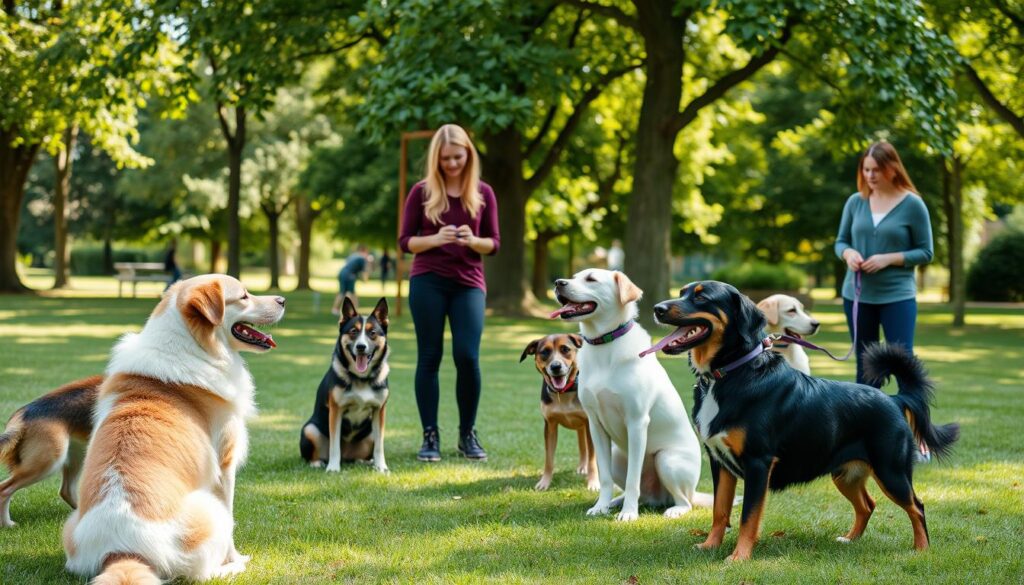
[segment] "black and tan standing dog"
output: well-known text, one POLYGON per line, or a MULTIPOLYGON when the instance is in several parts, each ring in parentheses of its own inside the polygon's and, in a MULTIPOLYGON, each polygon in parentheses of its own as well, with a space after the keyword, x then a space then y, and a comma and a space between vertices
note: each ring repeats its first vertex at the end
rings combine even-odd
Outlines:
POLYGON ((584 342, 578 334, 553 334, 530 342, 521 354, 520 363, 530 355, 535 356, 535 366, 542 376, 541 395, 541 412, 545 421, 545 461, 543 475, 535 486, 535 490, 546 490, 552 481, 559 425, 577 432, 579 455, 577 473, 586 475, 588 489, 596 492, 599 488, 596 459, 587 416, 579 400, 577 390, 578 373, 575 355, 584 342))
POLYGON ((0 458, 10 471, 9 477, 0 483, 0 527, 11 527, 15 525, 10 516, 9 508, 11 499, 17 490, 39 482, 58 470, 62 470, 61 496, 73 509, 77 507, 77 483, 90 433, 93 427, 92 416, 98 389, 103 380, 103 376, 94 376, 66 384, 44 395, 16 411, 9 420, 4 431, 0 436, 0 458))
POLYGON ((915 493, 911 480, 918 437, 940 456, 948 454, 960 431, 957 423, 936 427, 931 422, 929 406, 933 390, 920 361, 899 346, 873 346, 864 357, 870 378, 881 381, 895 376, 900 390, 892 397, 871 386, 814 378, 789 367, 779 355, 766 350, 765 318, 752 302, 733 287, 713 280, 686 285, 677 299, 663 301, 653 308, 657 321, 678 328, 651 349, 677 355, 687 351, 697 378, 693 412, 698 432, 710 457, 715 494, 712 531, 700 548, 714 548, 721 545, 730 514, 738 477, 744 480, 745 489, 738 542, 730 560, 749 560, 758 535, 768 489, 777 490, 829 474, 837 488, 852 504, 856 515, 851 530, 837 539, 846 543, 861 536, 876 505, 864 485, 873 476, 885 495, 907 512, 913 527, 915 549, 924 550, 929 544, 924 505, 915 493))
POLYGON ((303 458, 316 468, 327 462, 327 471, 340 471, 341 461, 371 462, 376 471, 387 472, 383 442, 386 404, 389 396, 388 381, 389 367, 387 361, 390 349, 387 342, 388 310, 386 299, 381 298, 370 315, 360 316, 349 298, 345 298, 339 325, 339 332, 330 367, 320 383, 312 416, 303 427, 300 438, 300 451, 303 458))

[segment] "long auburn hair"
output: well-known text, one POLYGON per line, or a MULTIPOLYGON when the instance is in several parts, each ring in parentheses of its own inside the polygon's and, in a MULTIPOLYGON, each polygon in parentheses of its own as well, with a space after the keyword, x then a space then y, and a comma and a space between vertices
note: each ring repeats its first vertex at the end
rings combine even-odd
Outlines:
POLYGON ((440 216, 449 209, 449 199, 447 195, 444 171, 440 167, 442 147, 450 145, 464 147, 467 152, 467 161, 461 175, 461 202, 464 209, 475 219, 484 202, 480 191, 480 168, 478 154, 466 131, 460 126, 453 124, 447 124, 440 127, 434 134, 430 144, 425 176, 423 182, 427 197, 424 204, 425 215, 435 224, 440 223, 440 216))
POLYGON ((889 143, 885 141, 879 141, 872 144, 861 157, 858 165, 857 180, 858 190, 862 198, 867 199, 872 194, 871 189, 864 177, 863 170, 864 162, 867 157, 872 157, 880 169, 884 171, 892 169, 894 173, 892 181, 894 186, 919 195, 918 191, 912 182, 895 148, 889 143))

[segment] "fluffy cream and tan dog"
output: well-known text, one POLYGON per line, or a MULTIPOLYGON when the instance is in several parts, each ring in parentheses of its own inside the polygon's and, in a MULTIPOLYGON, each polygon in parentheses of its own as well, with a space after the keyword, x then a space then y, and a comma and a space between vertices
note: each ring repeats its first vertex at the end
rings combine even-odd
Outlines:
POLYGON ((283 318, 285 299, 277 296, 251 296, 236 279, 222 275, 206 275, 184 280, 168 290, 140 333, 125 335, 114 348, 93 416, 94 426, 81 475, 77 510, 66 521, 63 539, 69 571, 86 577, 99 574, 93 583, 154 583, 179 577, 201 580, 242 572, 249 558, 239 554, 233 542, 233 499, 236 470, 246 456, 248 440, 244 420, 255 412, 252 379, 239 351, 264 352, 276 346, 271 337, 255 328, 273 324, 283 318))
MULTIPOLYGON (((794 297, 782 294, 774 294, 757 303, 757 307, 765 316, 767 323, 766 332, 774 334, 784 334, 799 339, 817 334, 821 324, 805 311, 803 304, 794 297)), ((802 347, 795 342, 776 341, 771 349, 782 355, 790 366, 810 376, 809 359, 802 347)))

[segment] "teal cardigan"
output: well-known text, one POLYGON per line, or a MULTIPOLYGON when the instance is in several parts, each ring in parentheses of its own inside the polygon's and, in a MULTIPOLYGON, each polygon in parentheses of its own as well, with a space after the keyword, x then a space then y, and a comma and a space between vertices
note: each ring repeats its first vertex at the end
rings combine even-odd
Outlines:
MULTIPOLYGON (((904 256, 904 266, 891 265, 873 274, 862 273, 861 302, 877 304, 889 303, 916 298, 916 284, 914 276, 914 266, 930 263, 933 256, 932 232, 928 210, 922 199, 914 194, 909 194, 882 219, 876 228, 873 224, 869 201, 854 192, 845 204, 835 245, 835 255, 841 259, 844 251, 851 247, 860 253, 865 260, 874 254, 902 252, 904 256)), ((855 291, 853 273, 848 268, 841 293, 845 299, 853 300, 855 291)))

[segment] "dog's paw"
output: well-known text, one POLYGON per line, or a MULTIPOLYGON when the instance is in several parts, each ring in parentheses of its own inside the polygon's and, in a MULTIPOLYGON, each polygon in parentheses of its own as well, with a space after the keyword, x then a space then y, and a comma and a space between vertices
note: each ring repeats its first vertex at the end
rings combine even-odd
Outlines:
POLYGON ((592 492, 596 492, 600 490, 600 484, 599 480, 595 477, 596 478, 588 478, 586 486, 588 490, 592 492))
POLYGON ((616 520, 622 522, 629 522, 637 520, 639 517, 638 510, 626 510, 624 509, 616 516, 616 520))
POLYGON ((709 537, 708 539, 701 543, 693 545, 696 550, 710 550, 717 549, 721 545, 721 541, 715 540, 709 537))
POLYGON ((374 470, 380 473, 385 474, 389 474, 390 472, 389 468, 385 465, 378 465, 374 464, 373 466, 374 470))
POLYGON ((314 460, 309 462, 309 466, 313 468, 320 468, 324 466, 324 462, 322 460, 316 459, 314 460))
POLYGON ((533 488, 537 491, 544 491, 548 489, 553 478, 546 476, 542 476, 542 477, 533 488))
POLYGON ((738 562, 747 561, 751 559, 751 552, 747 551, 741 551, 737 549, 726 559, 729 562, 738 562))
POLYGON ((9 521, 11 522, 0 522, 0 528, 12 528, 17 526, 17 523, 13 521, 9 521))
POLYGON ((213 571, 211 577, 215 578, 224 577, 230 577, 244 572, 246 568, 246 563, 241 561, 235 561, 233 562, 227 562, 213 571))
POLYGON ((329 463, 326 468, 327 473, 328 472, 339 472, 341 471, 341 467, 339 463, 329 463))
POLYGON ((587 475, 589 470, 588 469, 588 465, 585 463, 581 463, 576 469, 576 473, 580 475, 587 475))
POLYGON ((849 544, 853 542, 852 539, 849 538, 845 536, 838 536, 835 541, 845 544, 849 544))
POLYGON ((232 550, 229 554, 227 559, 227 563, 240 563, 246 565, 251 559, 251 555, 243 555, 232 546, 232 550))
POLYGON ((609 513, 609 508, 606 504, 598 503, 588 510, 587 513, 588 516, 605 515, 609 513))
POLYGON ((692 507, 688 504, 686 505, 678 505, 670 507, 666 509, 663 515, 667 518, 673 519, 681 517, 691 511, 692 507))

